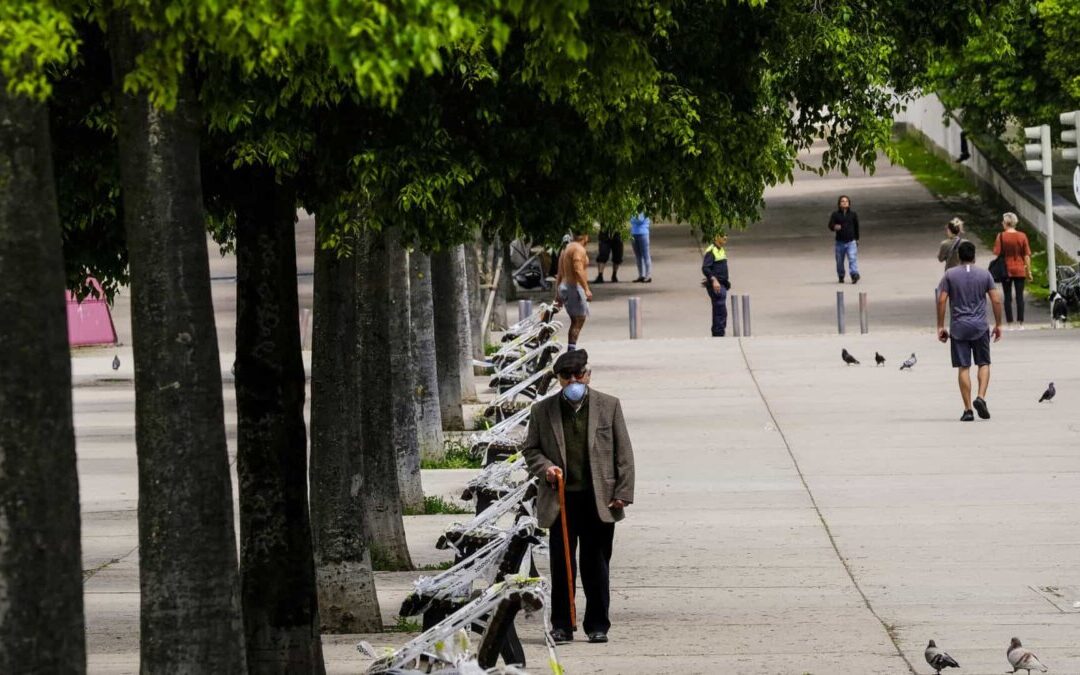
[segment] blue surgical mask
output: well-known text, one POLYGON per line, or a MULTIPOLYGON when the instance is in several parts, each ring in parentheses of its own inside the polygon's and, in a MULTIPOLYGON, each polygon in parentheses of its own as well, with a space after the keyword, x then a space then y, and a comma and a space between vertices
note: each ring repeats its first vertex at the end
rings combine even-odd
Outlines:
POLYGON ((571 402, 576 403, 581 401, 584 397, 588 388, 585 384, 578 382, 572 382, 562 389, 562 394, 571 402))

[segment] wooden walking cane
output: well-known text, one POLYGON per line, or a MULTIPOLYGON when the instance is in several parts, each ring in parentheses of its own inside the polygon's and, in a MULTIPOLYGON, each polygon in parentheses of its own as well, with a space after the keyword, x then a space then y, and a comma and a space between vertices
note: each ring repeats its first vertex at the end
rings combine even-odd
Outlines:
POLYGON ((559 472, 557 476, 557 484, 564 557, 565 562, 569 599, 570 618, 572 631, 576 629, 575 583, 573 573, 572 561, 568 531, 565 498, 565 486, 563 474, 559 472))

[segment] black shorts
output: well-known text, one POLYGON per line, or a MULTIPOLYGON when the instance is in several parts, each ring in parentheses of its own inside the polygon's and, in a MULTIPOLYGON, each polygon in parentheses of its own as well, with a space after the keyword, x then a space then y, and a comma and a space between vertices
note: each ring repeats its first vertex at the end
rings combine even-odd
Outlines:
POLYGON ((950 348, 953 368, 967 368, 971 366, 973 361, 976 366, 990 365, 990 334, 988 329, 982 336, 973 340, 957 340, 954 336, 950 341, 950 348))
POLYGON ((613 264, 618 265, 622 264, 624 248, 622 239, 620 233, 608 234, 601 231, 599 238, 599 252, 595 262, 600 263, 607 263, 610 259, 613 264))

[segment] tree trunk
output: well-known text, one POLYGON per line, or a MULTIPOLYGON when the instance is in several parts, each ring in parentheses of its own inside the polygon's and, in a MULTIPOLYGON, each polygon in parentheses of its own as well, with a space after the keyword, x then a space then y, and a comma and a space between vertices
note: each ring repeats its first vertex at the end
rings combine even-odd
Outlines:
POLYGON ((471 357, 480 360, 484 358, 484 333, 482 323, 486 293, 482 287, 481 267, 479 258, 482 254, 483 249, 479 239, 475 243, 463 246, 467 283, 471 357))
POLYGON ((304 420, 305 376, 300 343, 295 241, 296 199, 293 190, 277 184, 272 169, 248 168, 236 172, 237 217, 236 230, 237 281, 236 357, 235 386, 238 421, 237 466, 239 488, 241 545, 240 560, 242 602, 248 665, 251 673, 324 673, 307 497, 307 440, 304 420))
POLYGON ((424 496, 421 479, 417 411, 419 398, 416 386, 417 372, 412 348, 409 264, 409 253, 403 248, 397 231, 388 231, 386 265, 389 276, 389 303, 390 365, 393 376, 391 387, 394 425, 392 446, 396 449, 398 481, 402 507, 406 512, 421 513, 424 507, 424 496))
MULTIPOLYGON (((358 266, 360 290, 357 314, 360 335, 361 355, 360 391, 361 413, 364 515, 367 521, 373 568, 377 570, 397 570, 412 569, 404 528, 399 484, 397 451, 394 445, 396 424, 401 420, 394 417, 393 381, 400 376, 408 376, 395 370, 390 331, 390 275, 386 235, 375 232, 362 234, 363 243, 358 247, 358 266)), ((403 334, 401 341, 407 350, 407 340, 403 334)))
POLYGON ((359 350, 357 318, 357 281, 355 257, 339 257, 338 251, 323 249, 317 244, 314 269, 311 414, 310 500, 321 631, 337 633, 379 632, 383 627, 375 589, 362 500, 363 478, 360 456, 359 350))
POLYGON ((0 296, 5 318, 0 322, 0 590, 0 673, 85 673, 86 665, 81 568, 80 520, 71 398, 71 376, 64 303, 64 269, 46 109, 42 104, 8 94, 6 79, 0 75, 0 268, 3 274, 0 296))
POLYGON ((419 448, 422 458, 438 459, 444 456, 445 450, 438 386, 436 362, 430 256, 414 250, 409 256, 411 309, 410 322, 412 348, 416 379, 417 402, 416 406, 419 448))
POLYGON ((473 375, 467 284, 463 246, 458 246, 433 254, 431 259, 435 331, 436 355, 441 413, 444 427, 448 429, 464 429, 462 403, 476 399, 475 385, 473 375))
POLYGON ((181 75, 176 109, 169 112, 152 107, 145 96, 121 92, 121 85, 148 40, 135 30, 126 16, 117 16, 110 27, 110 49, 113 60, 124 220, 130 257, 139 493, 141 671, 243 673, 245 666, 231 485, 224 425, 220 366, 211 293, 198 155, 201 126, 194 85, 188 72, 181 75))

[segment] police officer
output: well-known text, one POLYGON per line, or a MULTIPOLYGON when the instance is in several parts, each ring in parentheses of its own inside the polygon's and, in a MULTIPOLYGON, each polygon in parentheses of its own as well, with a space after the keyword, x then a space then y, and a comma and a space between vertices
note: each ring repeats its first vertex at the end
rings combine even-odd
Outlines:
POLYGON ((727 320, 726 298, 728 289, 730 289, 727 255, 725 248, 727 237, 726 232, 720 231, 715 236, 712 244, 705 251, 702 267, 702 272, 705 277, 704 285, 712 304, 712 326, 711 331, 713 337, 721 337, 725 335, 727 320))

